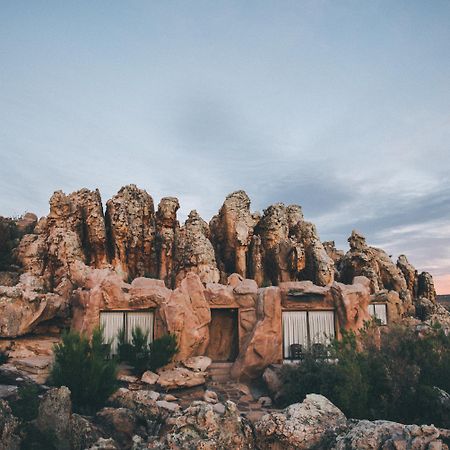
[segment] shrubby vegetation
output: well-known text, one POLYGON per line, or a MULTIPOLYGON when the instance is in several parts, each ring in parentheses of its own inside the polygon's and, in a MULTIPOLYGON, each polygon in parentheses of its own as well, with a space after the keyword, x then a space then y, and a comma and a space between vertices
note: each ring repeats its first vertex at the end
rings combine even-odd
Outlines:
POLYGON ((306 352, 304 362, 297 365, 287 365, 282 368, 283 389, 281 393, 280 400, 284 405, 302 401, 308 393, 319 393, 327 397, 348 416, 354 418, 383 419, 406 423, 432 423, 438 426, 450 427, 449 407, 439 400, 442 394, 439 390, 450 392, 450 336, 446 336, 441 327, 437 325, 422 336, 418 335, 414 329, 396 325, 379 336, 369 328, 364 332, 359 345, 354 333, 345 333, 341 342, 336 341, 330 346, 327 357, 321 358, 306 352))
POLYGON ((176 337, 171 334, 163 336, 148 344, 148 333, 144 333, 140 327, 136 327, 132 332, 132 342, 127 344, 124 330, 120 330, 118 338, 118 355, 119 361, 128 362, 134 369, 136 374, 140 375, 147 370, 155 371, 159 368, 164 366, 169 363, 178 351, 178 347, 176 337))
POLYGON ((55 345, 55 362, 52 368, 50 380, 55 386, 66 386, 70 389, 73 406, 75 411, 83 413, 91 413, 103 406, 106 400, 117 388, 116 382, 117 364, 115 360, 110 358, 110 343, 104 343, 102 329, 95 329, 91 341, 85 336, 76 332, 67 332, 63 334, 61 343, 55 345))

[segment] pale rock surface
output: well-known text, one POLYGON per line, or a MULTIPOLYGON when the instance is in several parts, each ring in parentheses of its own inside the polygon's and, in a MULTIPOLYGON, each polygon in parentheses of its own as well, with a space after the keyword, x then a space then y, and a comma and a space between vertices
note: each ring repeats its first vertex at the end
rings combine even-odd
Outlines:
POLYGON ((379 420, 371 422, 366 420, 361 420, 346 433, 338 436, 334 450, 358 450, 362 449, 371 450, 400 449, 429 450, 443 449, 448 448, 443 442, 439 430, 433 426, 424 425, 420 426, 416 425, 405 425, 393 422, 379 420))
POLYGON ((330 448, 331 444, 339 433, 347 428, 347 420, 343 413, 326 398, 316 394, 308 394, 303 402, 291 405, 281 412, 273 412, 262 417, 255 425, 256 438, 258 447, 262 450, 269 450, 282 448, 287 450, 304 449, 330 448))
POLYGON ((159 376, 159 375, 155 373, 150 371, 145 371, 147 372, 144 372, 141 378, 141 381, 144 383, 152 385, 156 384, 158 380, 159 376))
POLYGON ((171 390, 175 389, 191 387, 200 385, 206 383, 205 373, 191 370, 181 367, 177 367, 170 369, 162 370, 159 374, 158 384, 163 388, 167 390, 171 390))
POLYGON ((205 372, 211 364, 212 362, 211 358, 210 358, 206 356, 194 356, 196 357, 191 357, 187 359, 182 362, 184 366, 192 370, 197 371, 205 372))
POLYGON ((191 450, 202 449, 206 450, 225 449, 242 450, 246 449, 250 450, 255 448, 253 434, 251 427, 245 418, 241 417, 234 403, 227 401, 224 406, 224 410, 223 414, 216 412, 214 408, 217 407, 204 402, 195 401, 178 416, 174 420, 173 427, 163 439, 162 448, 174 450, 191 450))

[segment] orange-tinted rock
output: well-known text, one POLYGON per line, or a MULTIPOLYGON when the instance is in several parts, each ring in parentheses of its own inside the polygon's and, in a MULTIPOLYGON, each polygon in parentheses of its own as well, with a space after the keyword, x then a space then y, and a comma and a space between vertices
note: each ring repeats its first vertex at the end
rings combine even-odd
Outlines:
POLYGON ((258 297, 258 305, 257 309, 259 313, 256 324, 244 343, 238 357, 233 365, 231 373, 234 378, 253 378, 261 374, 268 365, 281 359, 281 341, 282 337, 281 326, 281 298, 279 288, 273 287, 260 289, 258 297))
POLYGON ((430 273, 426 272, 422 272, 418 277, 418 289, 417 298, 425 298, 434 303, 436 302, 436 291, 435 291, 433 279, 430 273))
POLYGON ((141 276, 157 276, 155 245, 155 215, 152 197, 145 191, 138 188, 134 185, 129 185, 124 187, 111 199, 107 202, 106 219, 108 225, 112 264, 116 271, 125 279, 131 279, 141 276))
POLYGON ((192 272, 198 274, 202 283, 214 283, 218 282, 220 278, 220 274, 216 264, 214 249, 209 239, 209 229, 208 225, 198 214, 195 210, 190 212, 185 224, 180 230, 177 236, 176 253, 177 258, 176 263, 176 285, 178 285, 187 274, 192 272))
POLYGON ((354 279, 352 285, 344 285, 335 281, 331 287, 331 293, 335 303, 336 311, 339 321, 340 327, 346 330, 357 331, 363 327, 365 322, 372 320, 368 310, 368 306, 370 301, 370 281, 365 277, 359 276, 354 279))
POLYGON ((177 212, 180 206, 178 200, 173 197, 165 197, 160 201, 156 215, 156 240, 155 244, 158 262, 158 277, 166 282, 166 286, 173 287, 175 283, 174 263, 175 255, 175 241, 176 235, 179 229, 179 224, 177 218, 177 212))
POLYGON ((247 273, 247 253, 252 237, 255 220, 250 211, 250 199, 244 191, 237 191, 228 195, 218 214, 211 220, 210 224, 212 239, 216 250, 216 254, 223 271, 228 274, 236 272, 245 277, 247 273))

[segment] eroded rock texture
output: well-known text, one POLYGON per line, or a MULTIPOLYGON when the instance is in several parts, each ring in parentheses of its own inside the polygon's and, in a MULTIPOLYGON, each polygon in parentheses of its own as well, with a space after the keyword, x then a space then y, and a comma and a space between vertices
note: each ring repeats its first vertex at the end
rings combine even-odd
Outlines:
POLYGON ((39 220, 31 213, 18 220, 0 218, 0 283, 0 335, 12 337, 32 332, 40 324, 55 320, 61 327, 71 320, 77 329, 89 331, 98 323, 98 313, 101 308, 158 308, 160 329, 176 333, 181 340, 182 355, 201 354, 209 345, 208 325, 211 307, 227 307, 239 309, 239 347, 248 349, 238 358, 235 373, 256 372, 271 359, 264 334, 279 334, 277 313, 271 312, 279 291, 283 302, 283 289, 257 292, 258 288, 286 283, 311 283, 315 290, 322 286, 321 299, 340 309, 341 319, 352 330, 365 319, 366 290, 370 289, 370 301, 387 303, 389 320, 399 320, 417 310, 422 317, 434 317, 435 292, 431 275, 424 272, 419 275, 403 254, 395 265, 385 251, 369 246, 360 233, 353 232, 349 239, 350 249, 345 255, 330 242, 322 243, 313 224, 305 220, 300 206, 277 203, 265 209, 262 215, 250 211, 250 199, 243 190, 228 195, 216 216, 208 224, 193 210, 182 227, 177 220, 178 200, 173 197, 162 198, 155 213, 152 196, 133 184, 122 188, 108 203, 104 214, 99 190, 83 189, 68 195, 58 190, 51 198, 49 215, 39 220), (361 277, 368 277, 369 287, 353 281, 361 277))
POLYGON ((152 197, 145 191, 138 188, 134 185, 130 185, 123 188, 111 199, 107 203, 106 215, 108 228, 110 232, 110 244, 112 264, 118 273, 131 279, 141 276, 151 276, 155 277, 157 273, 154 247, 155 233, 155 215, 152 197))

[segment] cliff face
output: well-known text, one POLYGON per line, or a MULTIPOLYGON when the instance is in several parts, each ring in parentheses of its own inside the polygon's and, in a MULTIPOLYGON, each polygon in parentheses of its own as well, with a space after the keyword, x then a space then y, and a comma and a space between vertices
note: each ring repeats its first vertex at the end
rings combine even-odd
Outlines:
POLYGON ((349 239, 350 249, 346 254, 336 249, 333 242, 322 243, 314 225, 304 220, 301 206, 278 203, 264 210, 262 216, 250 211, 250 199, 243 190, 228 195, 217 215, 208 224, 193 210, 182 227, 177 220, 178 200, 172 197, 162 198, 155 213, 153 198, 149 194, 133 185, 123 187, 107 204, 104 212, 99 191, 83 189, 68 195, 58 191, 50 198, 50 213, 39 221, 30 213, 19 221, 0 219, 0 255, 4 261, 0 278, 0 300, 0 316, 14 315, 17 325, 0 324, 0 335, 18 335, 31 330, 51 317, 68 317, 74 291, 85 286, 91 270, 98 269, 113 271, 127 283, 139 277, 157 278, 164 281, 167 288, 176 289, 189 273, 197 274, 203 283, 226 283, 232 273, 255 280, 258 287, 294 281, 310 281, 319 286, 331 286, 334 281, 350 285, 355 277, 364 276, 370 280, 370 290, 374 299, 387 302, 396 317, 414 313, 417 305, 423 310, 424 301, 436 303, 432 276, 426 273, 419 274, 403 255, 394 263, 384 251, 367 245, 364 236, 354 231, 349 239), (5 275, 7 267, 12 267, 11 275, 5 275))

